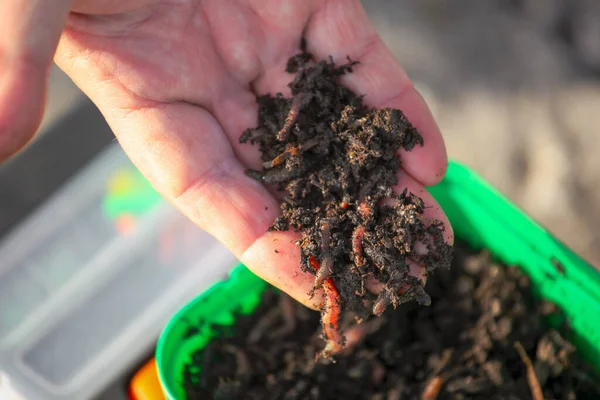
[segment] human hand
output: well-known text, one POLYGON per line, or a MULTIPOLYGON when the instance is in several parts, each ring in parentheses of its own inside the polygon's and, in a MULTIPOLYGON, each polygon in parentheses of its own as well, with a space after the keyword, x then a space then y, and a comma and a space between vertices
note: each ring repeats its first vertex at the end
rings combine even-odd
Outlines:
POLYGON ((342 81, 357 93, 365 94, 369 106, 400 108, 423 135, 425 145, 402 155, 404 172, 400 174, 398 185, 423 198, 428 206, 425 216, 445 221, 446 241, 453 242, 452 229, 441 209, 422 185, 436 184, 444 176, 447 160, 443 139, 425 103, 372 27, 358 0, 285 1, 273 0, 80 0, 12 0, 0 3, 0 161, 7 158, 24 145, 34 133, 41 120, 48 70, 53 56, 58 64, 100 109, 128 156, 159 192, 198 225, 220 240, 246 265, 258 275, 314 309, 320 307, 321 297, 308 298, 315 278, 299 271, 300 259, 293 232, 266 232, 280 211, 277 201, 263 185, 245 175, 245 168, 261 169, 258 149, 238 143, 240 133, 257 123, 256 94, 282 92, 289 96, 287 85, 292 76, 284 72, 287 59, 298 52, 301 36, 307 38, 308 48, 318 60, 330 56, 341 62, 348 56, 361 63, 342 81))

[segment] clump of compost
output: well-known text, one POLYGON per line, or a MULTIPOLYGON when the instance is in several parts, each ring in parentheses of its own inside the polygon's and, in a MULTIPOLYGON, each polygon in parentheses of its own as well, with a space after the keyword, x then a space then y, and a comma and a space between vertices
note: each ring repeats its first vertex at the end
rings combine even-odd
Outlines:
POLYGON ((400 149, 408 151, 423 143, 423 137, 411 124, 401 110, 388 108, 376 109, 368 107, 361 96, 340 84, 339 77, 352 71, 357 62, 351 61, 338 66, 331 59, 317 62, 305 50, 288 61, 286 71, 296 75, 289 85, 292 98, 269 94, 258 97, 259 111, 258 126, 243 132, 239 142, 258 144, 263 162, 262 171, 248 170, 248 175, 282 191, 281 214, 270 229, 284 231, 292 228, 302 234, 298 242, 302 269, 315 275, 314 290, 323 289, 325 298, 321 321, 327 341, 322 355, 327 358, 343 350, 344 338, 338 329, 341 309, 353 310, 360 319, 373 313, 379 317, 390 304, 395 308, 403 303, 414 300, 420 304, 429 305, 431 301, 418 276, 442 267, 448 267, 452 257, 452 247, 444 242, 442 222, 425 218, 423 200, 405 190, 400 193, 394 191, 401 165, 399 154, 400 149), (376 296, 366 289, 368 278, 380 282, 383 288, 376 296), (419 274, 411 273, 411 263, 414 269, 427 269, 419 274))
MULTIPOLYGON (((553 329, 546 324, 547 320, 566 321, 562 311, 551 302, 537 300, 531 293, 531 281, 520 269, 496 263, 487 251, 475 251, 459 241, 451 269, 437 271, 426 284, 433 301, 431 307, 421 307, 415 301, 381 317, 372 317, 358 325, 354 324, 352 313, 343 311, 341 326, 347 339, 347 346, 336 358, 336 363, 316 362, 314 355, 323 344, 318 334, 319 313, 307 309, 283 293, 267 289, 260 304, 252 315, 239 314, 233 327, 213 325, 209 328, 215 338, 204 348, 193 352, 189 362, 183 368, 183 385, 188 399, 282 399, 293 400, 358 399, 381 400, 465 400, 558 399, 573 400, 600 399, 600 386, 591 368, 580 359, 568 337, 568 325, 558 322, 553 329)), ((199 329, 191 320, 191 334, 199 329)))

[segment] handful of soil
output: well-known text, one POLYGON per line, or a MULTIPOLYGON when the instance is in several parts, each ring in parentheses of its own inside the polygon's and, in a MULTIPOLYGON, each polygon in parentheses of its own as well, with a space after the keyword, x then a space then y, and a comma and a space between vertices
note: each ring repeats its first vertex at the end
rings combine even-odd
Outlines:
POLYGON ((248 175, 282 191, 281 215, 270 229, 283 230, 293 229, 302 233, 299 243, 302 270, 315 274, 314 290, 322 288, 325 296, 322 323, 327 342, 321 355, 329 357, 343 351, 344 339, 339 330, 339 318, 342 309, 354 310, 361 319, 373 313, 379 317, 390 304, 395 308, 401 304, 413 300, 429 306, 430 298, 423 288, 423 281, 419 278, 440 267, 449 267, 453 248, 444 242, 442 222, 423 218, 424 204, 422 199, 405 191, 396 194, 392 188, 397 184, 401 164, 399 149, 411 150, 424 142, 422 137, 399 109, 372 109, 363 104, 363 98, 339 83, 340 76, 351 72, 356 61, 336 66, 332 60, 315 62, 309 53, 303 51, 288 61, 287 72, 296 74, 289 86, 293 97, 287 100, 281 94, 260 96, 258 126, 243 133, 239 142, 258 144, 264 167, 262 171, 247 171, 248 175), (381 282, 383 289, 376 295, 366 289, 368 279, 381 282))
MULTIPOLYGON (((427 287, 432 299, 432 307, 422 307, 414 302, 378 318, 373 317, 359 325, 351 324, 353 313, 343 312, 341 324, 347 339, 347 346, 334 363, 317 362, 313 356, 322 343, 318 336, 319 314, 304 307, 286 295, 269 289, 264 293, 261 304, 251 316, 240 315, 233 327, 212 326, 215 338, 207 347, 194 353, 183 371, 184 386, 188 400, 207 399, 295 399, 443 400, 482 399, 488 400, 547 399, 583 400, 600 399, 600 386, 587 366, 578 357, 573 346, 559 330, 549 329, 544 320, 552 315, 561 319, 561 313, 553 304, 535 299, 530 292, 530 280, 520 269, 494 263, 487 252, 476 252, 459 243, 451 270, 439 270, 428 282, 427 287)), ((190 326, 192 335, 198 327, 190 326)))

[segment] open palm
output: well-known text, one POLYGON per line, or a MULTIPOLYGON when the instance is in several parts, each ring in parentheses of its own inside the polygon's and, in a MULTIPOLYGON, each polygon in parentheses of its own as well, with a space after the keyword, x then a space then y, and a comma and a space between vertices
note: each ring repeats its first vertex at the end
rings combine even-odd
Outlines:
MULTIPOLYGON (((428 216, 448 222, 439 207, 422 186, 437 183, 443 176, 447 162, 443 140, 424 102, 376 33, 357 0, 136 0, 128 2, 110 0, 78 2, 68 15, 69 4, 65 5, 64 15, 56 11, 56 2, 14 0, 28 11, 31 29, 27 43, 17 50, 0 38, 5 54, 20 54, 29 50, 31 57, 16 58, 25 67, 14 72, 14 63, 0 63, 8 71, 0 81, 0 159, 11 154, 26 141, 40 121, 22 116, 18 110, 25 104, 38 104, 46 73, 44 59, 49 63, 61 31, 55 61, 98 106, 127 154, 158 190, 192 220, 224 243, 255 273, 312 307, 319 307, 320 297, 307 298, 314 278, 299 271, 299 250, 292 242, 298 237, 292 232, 266 232, 280 211, 268 188, 244 175, 245 168, 260 168, 260 156, 255 148, 237 143, 242 130, 257 124, 256 94, 282 92, 288 96, 287 83, 293 78, 284 71, 287 59, 298 52, 301 36, 306 38, 309 50, 318 59, 330 56, 341 62, 348 56, 361 63, 343 82, 358 93, 366 94, 366 102, 372 106, 401 108, 424 136, 425 145, 405 154, 399 185, 424 198, 431 207, 427 211, 428 216), (40 24, 56 32, 54 47, 51 33, 36 33, 40 24)), ((452 230, 447 222, 447 240, 452 242, 452 230)))

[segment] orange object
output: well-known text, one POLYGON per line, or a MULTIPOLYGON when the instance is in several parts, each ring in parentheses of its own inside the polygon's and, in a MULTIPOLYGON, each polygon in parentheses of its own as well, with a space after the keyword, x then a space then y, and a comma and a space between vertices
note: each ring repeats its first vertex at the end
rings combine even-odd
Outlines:
POLYGON ((152 358, 135 374, 130 383, 129 390, 129 398, 132 400, 165 400, 165 398, 159 380, 157 371, 155 358, 152 358))
MULTIPOLYGON (((325 304, 321 320, 326 339, 326 345, 321 354, 324 358, 328 358, 333 355, 338 353, 342 350, 344 339, 340 330, 339 322, 341 311, 341 302, 339 293, 332 278, 327 278, 324 282, 325 304)), ((309 262, 316 273, 320 268, 320 263, 316 260, 314 256, 309 256, 309 262)))
POLYGON ((129 214, 125 214, 118 217, 115 222, 116 224, 117 231, 123 235, 126 235, 131 233, 135 230, 136 220, 134 216, 129 214))

